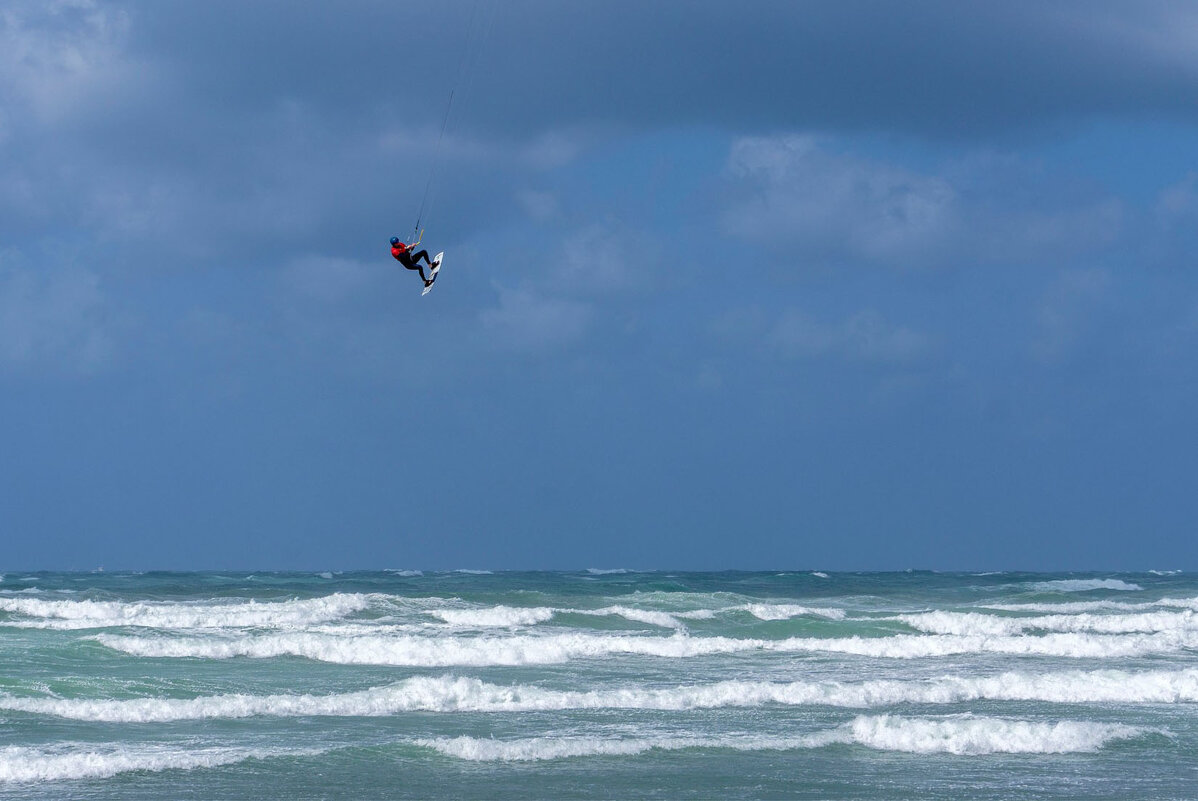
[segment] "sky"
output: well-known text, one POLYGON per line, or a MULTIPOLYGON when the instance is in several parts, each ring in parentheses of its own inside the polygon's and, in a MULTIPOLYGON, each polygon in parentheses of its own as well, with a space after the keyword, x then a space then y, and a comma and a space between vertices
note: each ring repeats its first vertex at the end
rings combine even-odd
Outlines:
POLYGON ((1198 8, 1189 2, 843 2, 668 0, 500 0, 164 3, 153 0, 0 0, 0 569, 564 569, 1099 570, 1198 569, 1198 8), (448 254, 433 293, 389 257, 388 238, 410 238, 423 202, 424 247, 448 254))

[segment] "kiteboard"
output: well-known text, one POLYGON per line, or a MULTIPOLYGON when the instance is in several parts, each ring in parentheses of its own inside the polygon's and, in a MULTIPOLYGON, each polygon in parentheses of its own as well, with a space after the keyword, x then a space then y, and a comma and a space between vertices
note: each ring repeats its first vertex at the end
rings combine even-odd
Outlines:
MULTIPOLYGON (((440 252, 432 259, 432 269, 429 275, 429 280, 434 283, 440 269, 444 253, 445 252, 440 252)), ((422 291, 422 296, 428 294, 431 290, 433 286, 433 283, 429 283, 422 291)))

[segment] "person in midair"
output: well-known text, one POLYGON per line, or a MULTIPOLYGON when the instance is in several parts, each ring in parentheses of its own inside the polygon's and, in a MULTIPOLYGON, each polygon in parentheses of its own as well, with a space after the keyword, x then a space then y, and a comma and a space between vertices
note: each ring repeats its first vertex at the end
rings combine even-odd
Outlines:
POLYGON ((406 244, 397 237, 390 238, 392 256, 402 264, 406 269, 419 271, 421 277, 426 287, 430 286, 436 278, 427 278, 424 269, 418 262, 423 258, 430 268, 434 266, 426 250, 412 252, 420 243, 419 239, 411 244, 406 244))

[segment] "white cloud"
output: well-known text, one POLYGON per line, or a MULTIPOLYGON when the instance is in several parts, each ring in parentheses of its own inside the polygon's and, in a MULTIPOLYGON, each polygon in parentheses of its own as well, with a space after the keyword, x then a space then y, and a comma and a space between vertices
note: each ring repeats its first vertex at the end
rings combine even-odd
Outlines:
POLYGON ((723 220, 729 234, 772 248, 798 264, 876 264, 901 267, 937 267, 949 265, 1002 265, 1014 262, 1060 264, 1111 246, 1122 236, 1126 214, 1124 203, 1086 187, 1080 192, 1071 176, 1047 174, 1040 165, 1009 156, 980 152, 947 164, 941 174, 923 173, 866 158, 830 153, 811 137, 786 136, 742 139, 733 144, 728 162, 729 200, 723 220))
POLYGON ((110 101, 113 92, 130 93, 146 79, 124 56, 123 49, 130 20, 125 12, 103 8, 91 0, 56 0, 52 2, 21 2, 8 2, 0 13, 0 105, 18 103, 27 108, 38 122, 50 124, 63 120, 83 109, 94 109, 110 101))
POLYGON ((1190 173, 1181 181, 1166 188, 1160 193, 1156 206, 1156 210, 1159 220, 1165 224, 1184 223, 1193 224, 1198 221, 1198 174, 1190 173))
POLYGON ((784 312, 770 328, 766 340, 784 356, 808 358, 830 356, 862 361, 893 364, 914 362, 928 352, 931 340, 925 335, 906 327, 891 324, 874 310, 863 310, 837 322, 823 322, 799 310, 792 309, 784 312))
POLYGON ((479 316, 480 323, 496 346, 507 349, 535 352, 545 352, 563 349, 582 338, 591 323, 592 313, 588 305, 576 301, 545 296, 530 290, 504 288, 496 285, 499 303, 497 307, 482 311, 479 316))
POLYGON ((1032 345, 1033 355, 1042 362, 1060 362, 1074 352, 1094 325, 1094 320, 1111 283, 1111 275, 1105 270, 1091 269, 1066 271, 1050 285, 1041 301, 1037 316, 1038 330, 1032 345))
POLYGON ((551 192, 530 190, 524 190, 516 193, 516 200, 531 220, 538 222, 545 222, 557 216, 559 212, 559 205, 556 195, 551 192))
POLYGON ((1105 46, 1107 51, 1130 55, 1142 64, 1160 65, 1161 71, 1178 72, 1191 78, 1198 77, 1198 10, 1190 3, 1143 3, 1136 6, 1134 13, 1125 13, 1127 8, 1117 5, 1110 9, 1094 8, 1091 13, 1080 17, 1074 14, 1065 14, 1062 22, 1077 31, 1089 29, 1095 34, 1092 38, 1105 46))
POLYGON ((523 147, 519 159, 533 169, 540 170, 549 170, 566 166, 575 160, 585 147, 590 137, 581 134, 562 131, 549 131, 523 147))
POLYGON ((629 288, 649 271, 649 266, 654 262, 654 249, 642 237, 620 226, 593 224, 570 234, 563 242, 560 256, 554 264, 551 282, 555 288, 567 294, 589 295, 609 293, 629 288))
POLYGON ((283 280, 286 288, 300 296, 324 304, 338 304, 367 298, 382 282, 385 277, 393 277, 395 272, 381 269, 378 264, 368 265, 361 262, 342 258, 308 255, 295 260, 283 271, 283 280))
POLYGON ((87 374, 99 371, 111 361, 115 343, 107 320, 107 304, 96 274, 85 270, 47 270, 44 274, 32 269, 7 266, 0 257, 0 368, 25 369, 87 374))
POLYGON ((928 248, 940 246, 956 226, 956 193, 946 180, 889 165, 827 153, 810 137, 743 138, 733 144, 727 168, 740 201, 725 213, 725 226, 732 235, 800 248, 807 256, 832 261, 863 260, 903 264, 926 257, 928 248))
POLYGON ((931 336, 908 327, 892 323, 876 310, 864 309, 838 319, 821 319, 803 310, 791 307, 774 314, 759 308, 739 308, 730 310, 716 319, 710 328, 712 335, 741 347, 747 342, 755 342, 755 350, 767 352, 783 358, 828 359, 887 364, 911 364, 923 358, 934 348, 931 336))

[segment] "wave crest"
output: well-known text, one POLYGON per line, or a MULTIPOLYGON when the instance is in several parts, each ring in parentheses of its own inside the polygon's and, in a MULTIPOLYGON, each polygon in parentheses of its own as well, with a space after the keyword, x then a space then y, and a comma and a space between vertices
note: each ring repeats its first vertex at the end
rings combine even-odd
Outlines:
POLYGON ((0 709, 93 722, 148 723, 205 719, 233 719, 257 716, 291 717, 308 716, 366 717, 386 716, 415 711, 440 712, 518 712, 590 709, 625 709, 670 711, 775 705, 873 708, 907 704, 950 704, 979 700, 1072 703, 1190 703, 1198 701, 1198 670, 1133 673, 1121 671, 1068 671, 1044 674, 1006 673, 989 677, 944 676, 925 680, 874 680, 858 682, 775 682, 730 680, 708 684, 667 687, 630 686, 586 691, 563 691, 525 685, 501 686, 466 677, 415 677, 390 685, 353 692, 328 695, 259 695, 231 694, 182 699, 143 698, 122 700, 0 697, 0 709))
POLYGON ((594 737, 539 737, 505 741, 470 737, 423 739, 416 742, 446 755, 469 761, 538 761, 590 756, 635 755, 651 750, 718 749, 753 751, 811 749, 843 744, 855 744, 877 750, 924 754, 933 753, 974 756, 1002 753, 1083 753, 1097 751, 1111 741, 1141 736, 1144 730, 1124 725, 1076 721, 1044 723, 988 718, 925 719, 884 716, 861 716, 837 729, 796 737, 725 736, 721 737, 666 737, 614 739, 594 737))
POLYGON ((302 600, 273 601, 235 600, 224 602, 187 603, 142 601, 130 602, 0 597, 0 611, 22 616, 29 619, 6 621, 0 624, 8 627, 72 630, 129 626, 169 629, 243 628, 260 627, 301 627, 338 619, 368 609, 381 595, 335 593, 327 596, 302 600))

